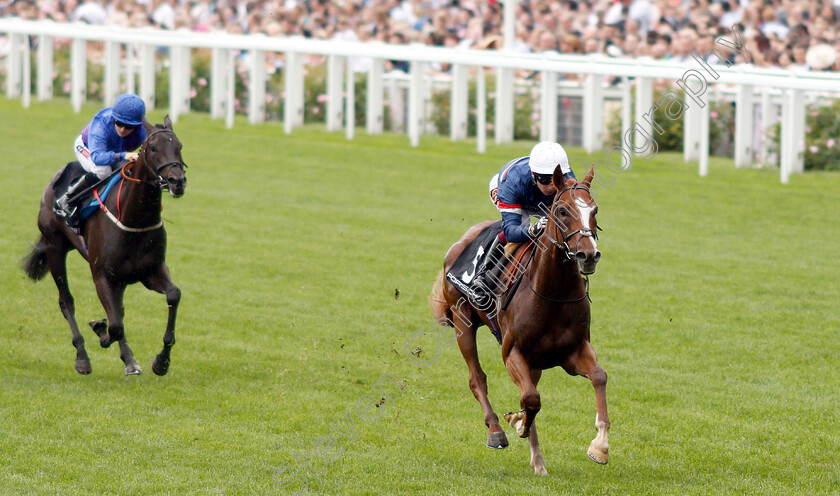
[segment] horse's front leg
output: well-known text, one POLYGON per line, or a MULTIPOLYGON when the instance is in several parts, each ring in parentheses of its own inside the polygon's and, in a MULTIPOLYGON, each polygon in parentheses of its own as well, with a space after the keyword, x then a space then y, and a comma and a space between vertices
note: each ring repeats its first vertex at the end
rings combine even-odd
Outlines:
POLYGON ((156 357, 153 362, 152 367, 154 373, 161 376, 167 374, 170 362, 170 351, 175 342, 175 336, 174 334, 177 310, 180 301, 181 293, 179 289, 172 281, 166 264, 164 262, 156 272, 145 279, 142 282, 148 289, 165 294, 169 310, 167 326, 163 340, 163 349, 156 357))
POLYGON ((578 353, 574 355, 571 363, 574 373, 590 379, 595 391, 597 411, 595 425, 597 433, 586 453, 594 461, 601 464, 608 464, 608 431, 610 427, 610 422, 607 412, 606 393, 607 375, 603 368, 598 364, 595 352, 588 340, 583 345, 578 353))
POLYGON ((107 318, 103 321, 95 321, 90 323, 91 327, 99 337, 101 346, 107 348, 115 341, 119 343, 120 349, 120 356, 124 363, 126 375, 138 375, 142 373, 142 369, 137 363, 125 337, 123 320, 124 315, 123 297, 126 285, 122 283, 110 280, 102 275, 94 276, 95 285, 101 302, 105 309, 107 318), (107 324, 107 334, 105 330, 107 324))
MULTIPOLYGON (((531 426, 529 438, 529 445, 531 457, 530 463, 532 467, 537 475, 547 475, 544 459, 539 446, 536 424, 534 420, 531 426)), ((541 377, 542 371, 537 369, 531 369, 531 375, 532 381, 536 387, 541 377)))
POLYGON ((523 438, 529 437, 531 426, 537 414, 541 408, 540 396, 532 379, 531 370, 525 358, 516 346, 512 346, 506 356, 503 356, 504 362, 510 376, 521 392, 521 402, 522 411, 505 415, 505 419, 516 429, 518 435, 523 438))

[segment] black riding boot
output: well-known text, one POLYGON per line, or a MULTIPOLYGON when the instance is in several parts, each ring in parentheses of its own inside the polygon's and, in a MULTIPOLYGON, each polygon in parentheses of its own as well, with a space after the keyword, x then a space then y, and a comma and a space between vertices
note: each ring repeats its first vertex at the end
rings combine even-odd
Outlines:
POLYGON ((98 182, 98 177, 92 173, 86 173, 74 182, 63 195, 55 200, 53 208, 56 215, 67 220, 69 224, 71 219, 75 218, 77 212, 77 208, 75 204, 76 198, 73 196, 79 193, 98 182))
POLYGON ((474 287, 482 286, 489 294, 493 294, 497 288, 497 283, 499 282, 501 273, 504 267, 505 252, 504 247, 498 237, 496 237, 490 247, 488 255, 473 283, 474 287))

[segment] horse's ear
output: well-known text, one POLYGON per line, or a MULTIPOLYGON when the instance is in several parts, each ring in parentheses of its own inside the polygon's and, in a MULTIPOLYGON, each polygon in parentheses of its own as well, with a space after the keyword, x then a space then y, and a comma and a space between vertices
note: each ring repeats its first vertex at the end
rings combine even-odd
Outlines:
POLYGON ((552 178, 552 182, 554 186, 558 191, 563 189, 568 186, 568 181, 570 180, 574 183, 574 179, 566 179, 562 170, 562 165, 557 165, 553 173, 552 178))
POLYGON ((164 119, 164 126, 167 130, 168 129, 172 130, 172 122, 168 114, 167 114, 164 119))
POLYGON ((588 172, 583 181, 583 184, 588 188, 590 188, 595 174, 595 169, 593 166, 588 172))
POLYGON ((147 118, 144 115, 143 119, 142 124, 147 134, 147 135, 151 133, 153 129, 153 125, 149 122, 147 118))

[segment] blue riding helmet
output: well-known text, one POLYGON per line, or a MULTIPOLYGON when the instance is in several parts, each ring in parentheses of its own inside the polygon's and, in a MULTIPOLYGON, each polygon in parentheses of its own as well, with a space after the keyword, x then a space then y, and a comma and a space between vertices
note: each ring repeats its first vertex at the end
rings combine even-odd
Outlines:
POLYGON ((113 106, 112 113, 115 120, 130 125, 136 126, 141 125, 145 114, 145 103, 140 97, 134 94, 125 93, 118 96, 113 106))

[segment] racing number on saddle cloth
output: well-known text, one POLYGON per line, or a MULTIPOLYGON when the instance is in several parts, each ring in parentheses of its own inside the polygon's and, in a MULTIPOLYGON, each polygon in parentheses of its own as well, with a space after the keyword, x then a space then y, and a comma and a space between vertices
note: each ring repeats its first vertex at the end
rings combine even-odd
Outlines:
POLYGON ((465 270, 461 276, 461 280, 466 284, 470 284, 475 276, 478 269, 479 263, 483 256, 485 251, 483 246, 479 246, 476 255, 472 261, 473 268, 472 273, 468 273, 465 270))

